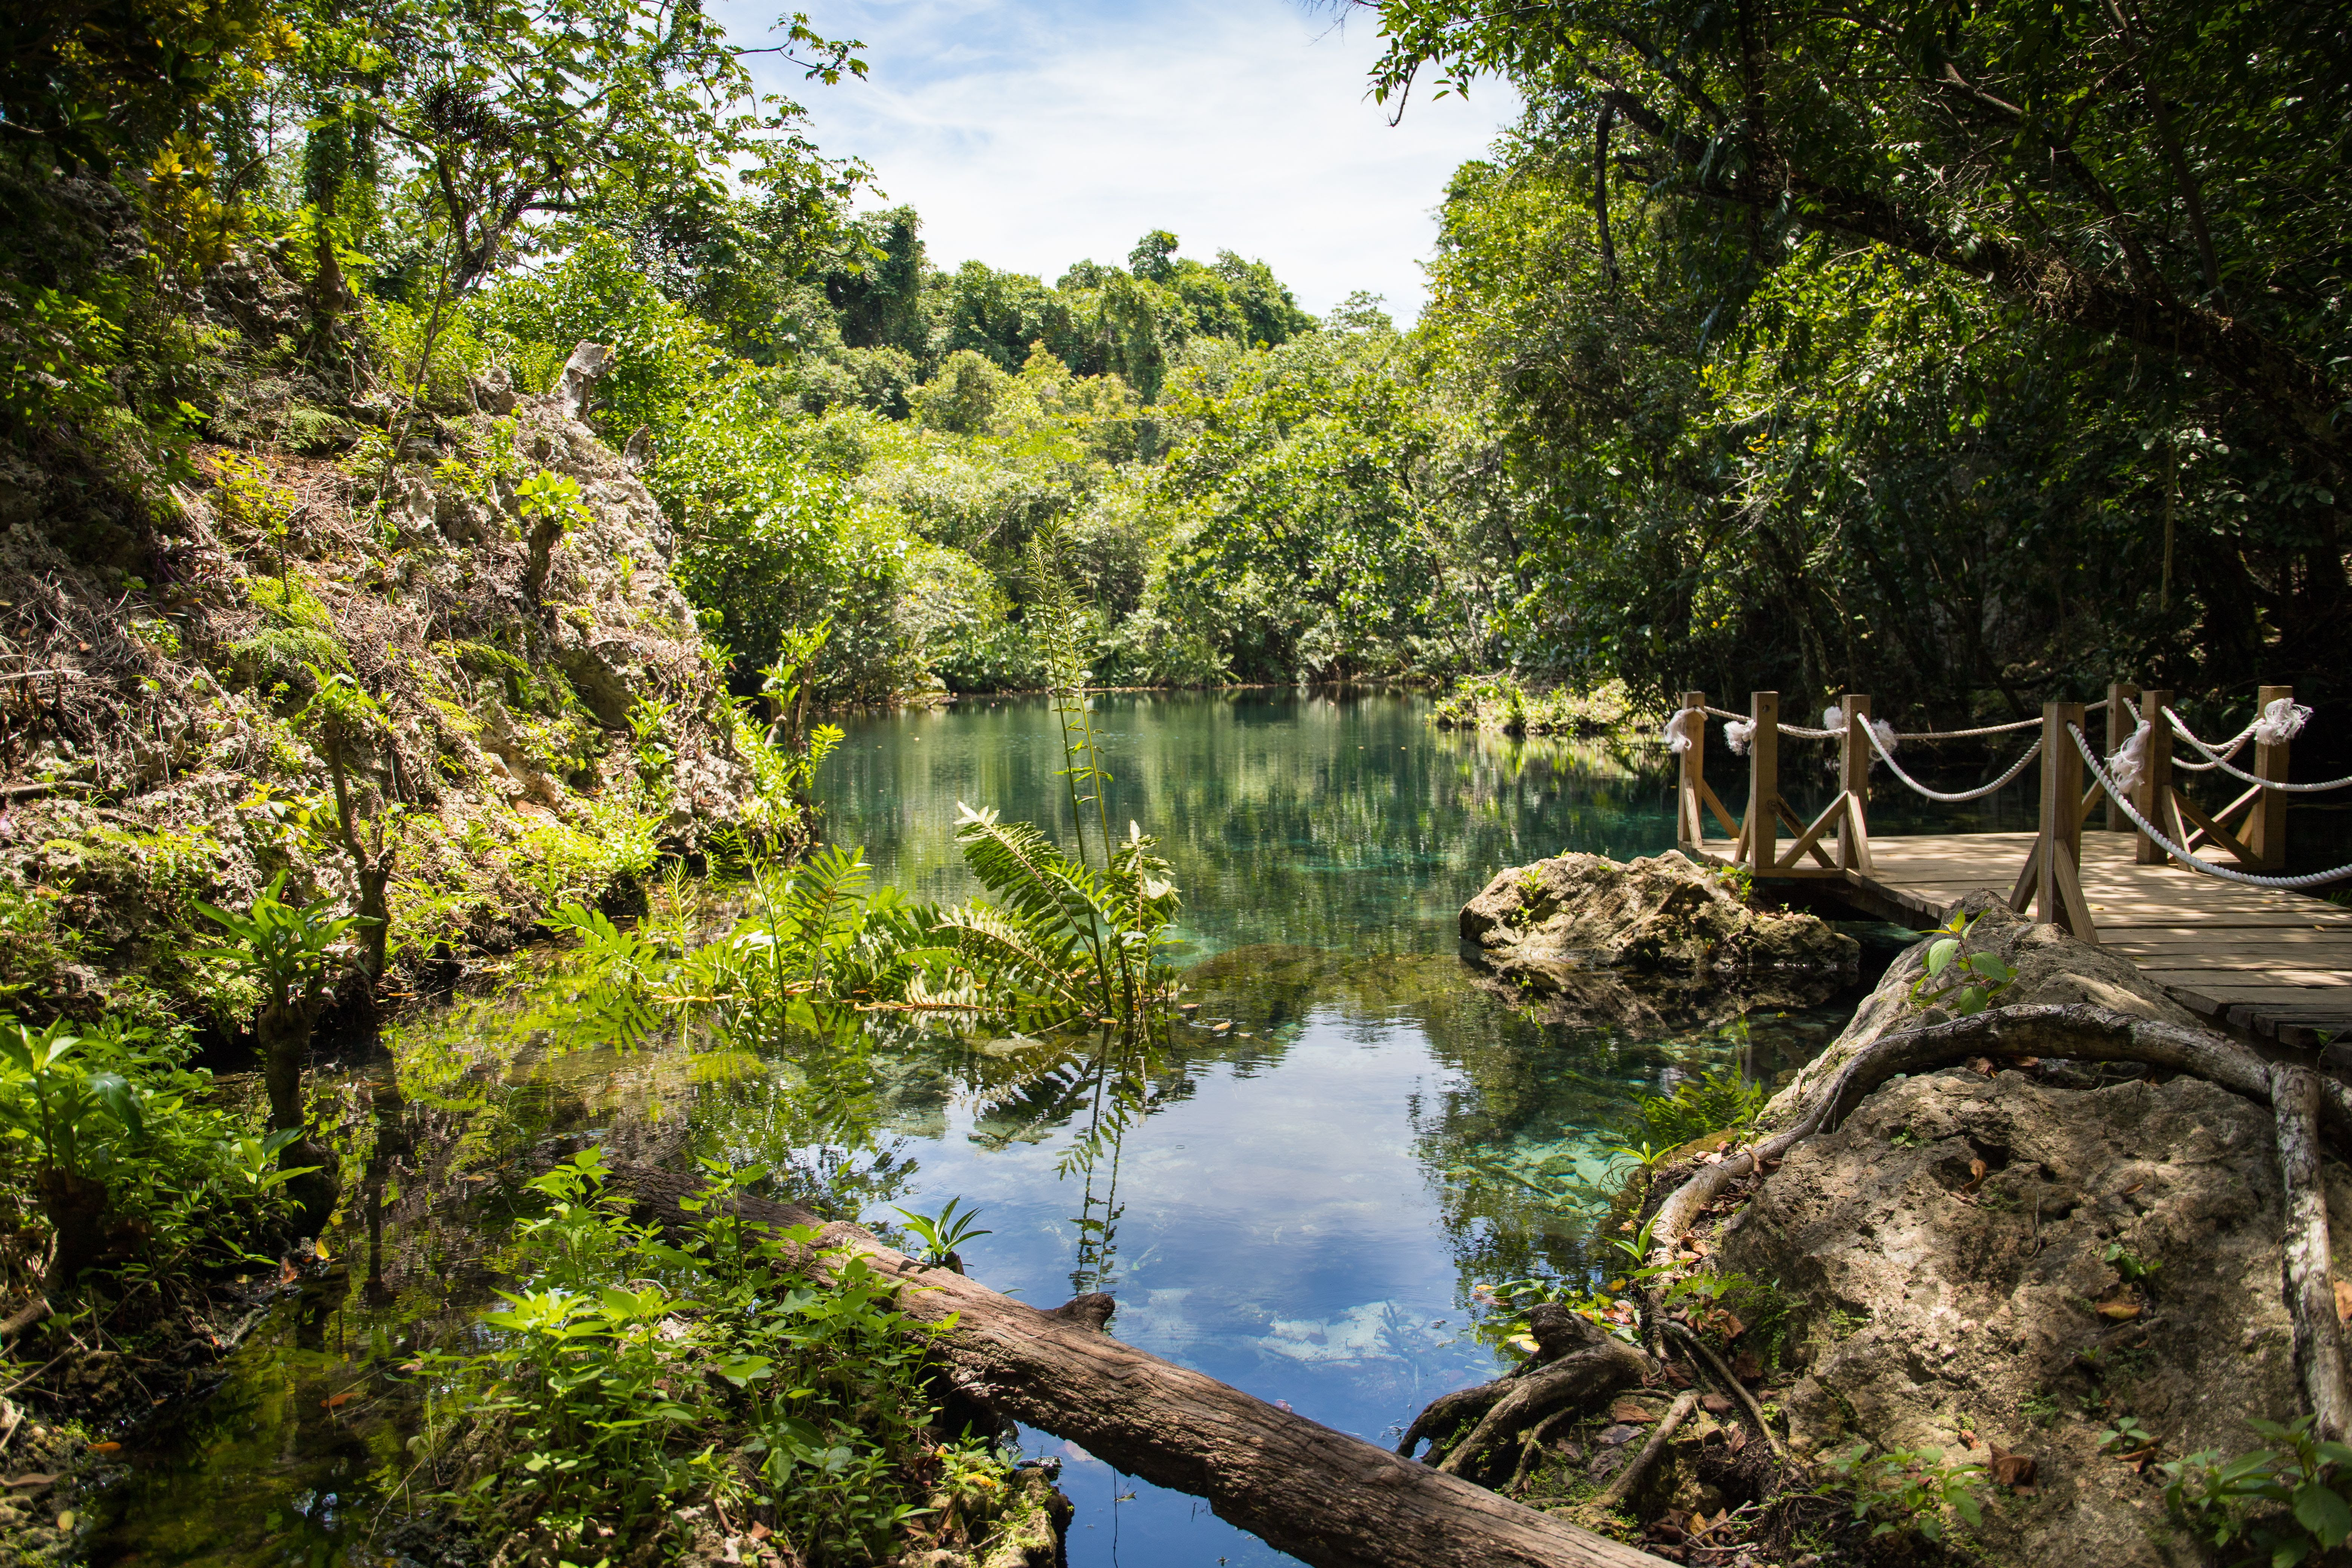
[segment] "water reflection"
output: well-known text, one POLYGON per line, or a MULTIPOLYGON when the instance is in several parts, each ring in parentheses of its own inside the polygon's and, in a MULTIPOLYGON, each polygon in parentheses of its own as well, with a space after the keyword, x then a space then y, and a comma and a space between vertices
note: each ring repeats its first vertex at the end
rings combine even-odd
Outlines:
MULTIPOLYGON (((972 1275, 1044 1308, 1093 1289, 1118 1296, 1113 1333, 1333 1426, 1380 1441, 1436 1393, 1492 1373, 1493 1353, 1467 1331, 1475 1286, 1528 1275, 1586 1273, 1618 1121, 1677 1074, 1734 1066, 1766 1080, 1808 1058, 1840 1021, 1837 1009, 1706 1007, 1633 1026, 1548 1019, 1460 962, 1454 931, 1458 906, 1499 867, 1570 848, 1641 855, 1672 839, 1664 774, 1603 747, 1433 732, 1409 698, 1106 698, 1098 713, 1115 811, 1160 837, 1186 897, 1181 938, 1191 1012, 1150 1042, 951 1037, 885 1023, 818 1039, 747 1044, 614 1012, 551 952, 518 960, 491 991, 388 1032, 389 1061, 342 1084, 352 1208, 332 1245, 350 1272, 285 1304, 232 1366, 227 1394, 135 1450, 93 1562, 352 1562, 374 1519, 397 1516, 418 1415, 378 1395, 329 1405, 431 1342, 464 1337, 503 1268, 503 1239, 530 1170, 593 1140, 621 1162, 677 1163, 698 1155, 772 1167, 777 1190, 879 1223, 961 1199, 991 1231, 961 1249, 972 1275), (239 1501, 236 1519, 195 1518, 184 1500, 209 1487, 239 1501)), ((1067 806, 1052 712, 1038 702, 860 720, 821 784, 836 839, 865 845, 881 879, 942 900, 975 892, 950 837, 958 799, 1050 826, 1067 806)), ((1117 1477, 1077 1449, 1032 1435, 1067 1460, 1078 1568, 1286 1562, 1185 1500, 1117 1477)))

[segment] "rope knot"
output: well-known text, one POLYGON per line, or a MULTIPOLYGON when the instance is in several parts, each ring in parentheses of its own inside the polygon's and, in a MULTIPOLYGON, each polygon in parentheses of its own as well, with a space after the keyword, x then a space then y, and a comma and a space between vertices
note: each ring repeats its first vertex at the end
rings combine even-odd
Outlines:
POLYGON ((1735 719, 1725 724, 1725 737, 1733 752, 1738 755, 1746 755, 1756 729, 1756 722, 1751 719, 1735 719))
POLYGON ((2116 785, 2126 795, 2135 794, 2146 776, 2147 750, 2154 725, 2143 717, 2137 722, 2132 735, 2119 750, 2106 759, 2116 785))
POLYGON ((2280 698, 2264 706, 2252 726, 2253 734, 2259 744, 2271 745, 2290 742, 2298 735, 2313 711, 2309 707, 2298 704, 2288 698, 2280 698))
POLYGON ((1678 754, 1685 752, 1703 738, 1706 714, 1699 709, 1683 709, 1668 718, 1664 727, 1663 737, 1673 752, 1678 754))

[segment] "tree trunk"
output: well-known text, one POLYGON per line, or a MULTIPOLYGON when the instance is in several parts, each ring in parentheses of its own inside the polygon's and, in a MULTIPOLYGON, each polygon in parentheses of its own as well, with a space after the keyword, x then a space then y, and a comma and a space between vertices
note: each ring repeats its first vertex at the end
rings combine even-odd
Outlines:
MULTIPOLYGON (((264 1005, 257 1017, 257 1037, 264 1057, 264 1079, 270 1108, 271 1131, 303 1130, 308 1123, 300 1083, 319 1007, 315 998, 290 1004, 274 1000, 264 1005)), ((299 1234, 315 1235, 334 1208, 339 1191, 334 1176, 335 1160, 331 1152, 310 1138, 299 1138, 285 1146, 279 1156, 280 1169, 310 1168, 289 1183, 286 1189, 300 1206, 296 1224, 299 1234)))
POLYGON ((56 1243, 46 1279, 46 1289, 56 1291, 70 1286, 84 1269, 100 1256, 105 1246, 105 1219, 110 1197, 105 1182, 53 1168, 40 1172, 37 1182, 56 1243))
POLYGON ((273 999, 262 1005, 256 1020, 257 1042, 263 1058, 265 1086, 270 1109, 269 1127, 274 1131, 303 1128, 305 1120, 301 1090, 301 1076, 314 1025, 310 1011, 298 1003, 289 1004, 273 999))
POLYGON ((357 911, 362 921, 356 929, 359 967, 367 982, 371 1001, 374 986, 384 972, 390 923, 387 893, 388 880, 394 868, 395 848, 387 845, 372 857, 356 851, 357 911))
POLYGON ((2323 1098, 2318 1076, 2305 1067, 2273 1063, 2269 1069, 2284 1206, 2284 1268, 2288 1303, 2295 1329, 2294 1358, 2321 1437, 2341 1442, 2352 1419, 2352 1390, 2347 1390, 2345 1353, 2332 1276, 2332 1252, 2326 1188, 2321 1170, 2319 1124, 2323 1098))
MULTIPOLYGON (((1318 1568, 1632 1568, 1661 1560, 1568 1524, 1129 1347, 1088 1326, 1088 1313, 1045 1313, 942 1268, 924 1269, 853 1225, 827 1224, 800 1207, 746 1197, 737 1200, 742 1217, 781 1227, 824 1226, 807 1267, 823 1272, 824 1248, 859 1254, 884 1278, 908 1282, 898 1304, 910 1316, 931 1322, 955 1319, 934 1343, 956 1388, 992 1409, 1074 1442, 1123 1472, 1210 1501, 1216 1515, 1318 1568)), ((677 1204, 701 1192, 701 1180, 643 1167, 620 1167, 613 1180, 634 1194, 640 1216, 681 1230, 698 1219, 677 1204)))

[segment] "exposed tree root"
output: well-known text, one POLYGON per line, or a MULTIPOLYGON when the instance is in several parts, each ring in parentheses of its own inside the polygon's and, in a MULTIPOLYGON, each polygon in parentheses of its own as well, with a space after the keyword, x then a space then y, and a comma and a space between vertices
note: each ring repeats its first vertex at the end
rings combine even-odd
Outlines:
MULTIPOLYGON (((2273 1108, 2286 1205, 2284 1279, 2305 1396, 2322 1430, 2337 1438, 2352 1426, 2352 1384, 2330 1271, 2330 1240, 2319 1149, 2321 1131, 2352 1145, 2352 1089, 2303 1067, 2273 1064, 2217 1033, 2076 1004, 2011 1006, 1882 1037, 1843 1065, 1782 1130, 1688 1175, 1659 1205, 1650 1226, 1650 1261, 1673 1266, 1691 1228, 1713 1203, 1812 1135, 1833 1131, 1870 1093, 1895 1077, 1929 1072, 1976 1058, 2012 1062, 2039 1058, 2137 1064, 2200 1079, 2273 1108)), ((1550 1432, 1618 1387, 1593 1374, 1601 1364, 1588 1351, 1551 1364, 1522 1366, 1486 1385, 1442 1395, 1418 1416, 1399 1452, 1475 1421, 1438 1468, 1459 1474, 1517 1433, 1520 1453, 1511 1488, 1523 1485, 1550 1432), (1590 1381, 1585 1393, 1571 1393, 1580 1377, 1590 1381)), ((1741 1404, 1779 1464, 1788 1463, 1788 1451, 1754 1397, 1697 1334, 1664 1316, 1663 1282, 1646 1292, 1645 1337, 1653 1355, 1663 1362, 1670 1333, 1741 1404)), ((1670 1415, 1602 1496, 1609 1507, 1629 1493, 1679 1422, 1670 1415)))
POLYGON ((1640 1351, 1612 1338, 1569 1355, 1512 1383, 1462 1440, 1453 1445, 1435 1468, 1447 1475, 1458 1475, 1500 1439, 1512 1438, 1529 1424, 1564 1406, 1581 1406, 1640 1382, 1653 1364, 1640 1351))
POLYGON ((2347 1394, 2344 1349, 2331 1273, 2331 1237, 2317 1134, 2323 1096, 2319 1076, 2305 1067, 2273 1063, 2269 1068, 2285 1211, 2284 1245, 2288 1300, 2294 1324, 2294 1358, 2321 1434, 2340 1442, 2352 1417, 2352 1397, 2347 1394))
POLYGON ((1607 1486, 1591 1502, 1595 1511, 1612 1510, 1630 1494, 1663 1452, 1682 1424, 1696 1407, 1700 1397, 1695 1389, 1682 1393, 1655 1425, 1640 1450, 1617 1471, 1607 1486))
POLYGON ((1679 1323, 1669 1321, 1667 1325, 1706 1364, 1730 1397, 1740 1404, 1776 1460, 1786 1462, 1787 1451, 1780 1436, 1772 1428, 1760 1405, 1753 1395, 1702 1338, 1679 1323))

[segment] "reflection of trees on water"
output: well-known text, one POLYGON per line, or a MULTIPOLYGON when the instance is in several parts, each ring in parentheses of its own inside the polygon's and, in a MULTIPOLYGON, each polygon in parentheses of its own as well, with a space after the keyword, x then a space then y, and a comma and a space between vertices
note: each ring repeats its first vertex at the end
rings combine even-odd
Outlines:
MULTIPOLYGON (((1343 951, 1449 949, 1453 913, 1496 868, 1572 847, 1622 856, 1655 852, 1674 842, 1668 773, 1647 752, 1622 753, 1594 742, 1428 730, 1425 704, 1388 696, 1280 692, 1212 695, 1104 694, 1094 699, 1106 766, 1117 778, 1115 805, 1158 834, 1185 895, 1183 931, 1213 947, 1277 940, 1343 951)), ((825 771, 823 787, 839 833, 863 842, 879 877, 929 898, 960 900, 974 890, 948 831, 958 799, 997 807, 1007 819, 1057 823, 1060 753, 1051 711, 1041 698, 968 703, 952 714, 862 720, 825 771)))

